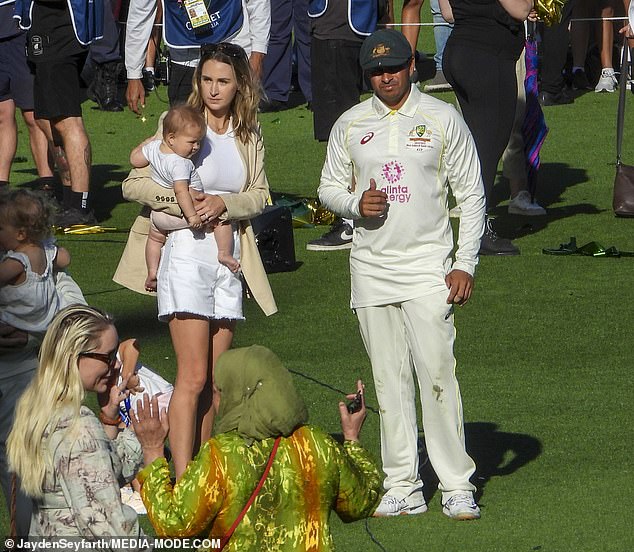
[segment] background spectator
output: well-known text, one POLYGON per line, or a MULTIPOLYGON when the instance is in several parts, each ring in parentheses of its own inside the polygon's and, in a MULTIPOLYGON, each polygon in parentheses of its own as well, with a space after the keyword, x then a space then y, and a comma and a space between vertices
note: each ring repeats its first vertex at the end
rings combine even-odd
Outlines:
MULTIPOLYGON (((499 161, 507 145, 513 124, 517 98, 516 63, 523 50, 525 37, 523 22, 532 8, 532 0, 493 0, 475 3, 464 0, 439 0, 443 15, 447 21, 454 23, 454 28, 447 42, 443 59, 444 74, 453 87, 465 120, 474 138, 480 160, 487 204, 489 209, 499 161)), ((518 255, 520 250, 509 240, 498 236, 487 218, 486 229, 481 242, 480 255, 518 255)))
POLYGON ((271 0, 271 30, 267 54, 264 60, 262 82, 266 97, 261 104, 261 111, 277 111, 286 107, 291 89, 293 72, 293 58, 297 71, 297 78, 300 89, 309 105, 312 101, 311 76, 310 29, 310 20, 308 16, 308 0, 271 0))
POLYGON ((14 2, 0 4, 0 188, 9 184, 11 166, 17 149, 18 130, 15 117, 16 107, 20 110, 28 132, 31 151, 38 177, 38 187, 53 193, 55 181, 49 159, 48 142, 46 136, 36 123, 34 116, 33 77, 27 65, 26 54, 26 34, 18 26, 14 17, 14 2))
POLYGON ((35 69, 34 94, 35 118, 42 121, 41 125, 51 146, 62 146, 63 158, 57 156, 56 161, 61 173, 64 188, 63 206, 65 210, 56 217, 56 224, 65 227, 77 224, 95 224, 96 220, 90 208, 90 177, 92 158, 90 142, 82 120, 80 89, 80 74, 85 63, 89 44, 102 36, 103 0, 97 0, 89 4, 68 4, 62 0, 56 0, 44 3, 32 0, 16 0, 16 14, 23 29, 28 29, 28 59, 35 69))

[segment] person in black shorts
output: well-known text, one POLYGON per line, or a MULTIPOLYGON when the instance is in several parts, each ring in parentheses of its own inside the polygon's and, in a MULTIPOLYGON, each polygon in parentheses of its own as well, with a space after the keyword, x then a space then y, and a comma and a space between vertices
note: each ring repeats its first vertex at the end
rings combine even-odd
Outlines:
POLYGON ((82 118, 80 91, 80 74, 86 60, 89 44, 101 36, 103 25, 103 1, 95 0, 92 10, 82 14, 80 7, 71 15, 69 7, 64 0, 16 0, 16 12, 22 27, 28 29, 27 42, 27 56, 35 74, 34 89, 35 119, 40 120, 50 142, 62 146, 65 156, 56 159, 64 185, 63 210, 57 217, 55 223, 64 227, 76 224, 95 224, 96 220, 90 208, 89 191, 91 164, 91 146, 82 118))
POLYGON ((52 190, 54 178, 48 159, 48 143, 45 135, 35 122, 33 110, 33 78, 27 65, 26 56, 26 35, 19 28, 14 18, 14 4, 0 5, 0 187, 8 185, 10 178, 10 170, 17 146, 17 127, 15 117, 16 107, 20 109, 29 134, 31 150, 38 176, 39 187, 52 190))

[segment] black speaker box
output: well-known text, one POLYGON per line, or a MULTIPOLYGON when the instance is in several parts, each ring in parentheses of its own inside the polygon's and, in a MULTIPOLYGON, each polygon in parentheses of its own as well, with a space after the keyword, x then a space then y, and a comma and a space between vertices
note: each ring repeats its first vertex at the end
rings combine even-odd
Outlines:
POLYGON ((250 221, 253 229, 261 258, 265 269, 267 273, 290 271, 296 269, 296 264, 291 211, 286 207, 271 205, 267 205, 260 215, 250 221))

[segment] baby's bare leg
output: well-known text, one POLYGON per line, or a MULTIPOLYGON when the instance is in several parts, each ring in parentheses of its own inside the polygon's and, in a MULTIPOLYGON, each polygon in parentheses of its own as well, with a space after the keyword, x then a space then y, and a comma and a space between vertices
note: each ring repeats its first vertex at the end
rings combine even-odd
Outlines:
POLYGON ((232 224, 228 223, 215 225, 214 232, 214 236, 217 244, 218 252, 218 261, 229 268, 233 272, 237 272, 240 268, 240 264, 232 255, 234 245, 232 224))
POLYGON ((157 273, 160 260, 160 255, 161 249, 165 242, 167 234, 172 231, 181 229, 188 228, 188 222, 182 218, 170 215, 160 211, 152 211, 150 215, 151 224, 147 242, 146 243, 146 262, 148 270, 148 276, 146 280, 145 287, 147 291, 156 291, 157 287, 157 273))
POLYGON ((145 287, 146 291, 157 291, 157 274, 161 253, 161 249, 164 244, 167 236, 160 231, 152 222, 149 232, 145 250, 146 266, 147 264, 148 274, 145 283, 145 287))

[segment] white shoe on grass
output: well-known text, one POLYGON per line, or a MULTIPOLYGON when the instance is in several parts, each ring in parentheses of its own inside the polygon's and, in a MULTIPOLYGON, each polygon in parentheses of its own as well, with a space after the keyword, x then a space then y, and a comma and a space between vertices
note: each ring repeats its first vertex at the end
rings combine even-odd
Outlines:
POLYGON ((406 499, 398 499, 386 493, 382 498, 380 503, 373 515, 373 517, 389 517, 401 515, 406 515, 421 514, 427 511, 427 506, 425 502, 417 506, 410 506, 406 499))
POLYGON ((602 92, 607 92, 611 93, 615 91, 617 87, 618 82, 613 68, 603 68, 601 74, 601 76, 595 88, 595 92, 599 93, 602 92))
POLYGON ((449 497, 443 504, 443 513, 452 519, 461 521, 479 519, 481 515, 480 510, 473 497, 473 493, 465 491, 465 492, 456 493, 449 497))
POLYGON ((540 216, 546 214, 546 210, 537 203, 531 200, 531 196, 529 192, 524 189, 517 194, 515 198, 511 199, 508 206, 508 214, 531 216, 540 216))

